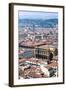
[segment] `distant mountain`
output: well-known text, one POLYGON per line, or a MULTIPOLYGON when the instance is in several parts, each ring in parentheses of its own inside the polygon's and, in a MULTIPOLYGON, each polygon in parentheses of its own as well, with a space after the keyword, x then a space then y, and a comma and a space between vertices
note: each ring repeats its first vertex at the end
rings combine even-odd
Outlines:
POLYGON ((19 19, 19 27, 23 27, 27 26, 32 27, 40 27, 47 28, 51 28, 55 27, 58 23, 58 19, 49 19, 45 20, 39 19, 19 19))

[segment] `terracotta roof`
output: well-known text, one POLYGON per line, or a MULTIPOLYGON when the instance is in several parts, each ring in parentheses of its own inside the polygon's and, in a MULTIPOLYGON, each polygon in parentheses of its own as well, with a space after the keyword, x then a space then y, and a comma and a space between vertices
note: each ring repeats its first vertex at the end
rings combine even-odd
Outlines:
POLYGON ((58 62, 52 61, 54 62, 52 62, 47 66, 51 67, 55 67, 58 66, 58 62))

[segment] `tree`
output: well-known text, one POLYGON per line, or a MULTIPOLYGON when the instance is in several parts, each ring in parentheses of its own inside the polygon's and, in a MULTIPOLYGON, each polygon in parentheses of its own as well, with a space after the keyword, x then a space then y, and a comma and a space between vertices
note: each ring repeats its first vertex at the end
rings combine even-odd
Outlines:
POLYGON ((59 55, 58 54, 58 49, 56 48, 54 52, 55 56, 59 55))

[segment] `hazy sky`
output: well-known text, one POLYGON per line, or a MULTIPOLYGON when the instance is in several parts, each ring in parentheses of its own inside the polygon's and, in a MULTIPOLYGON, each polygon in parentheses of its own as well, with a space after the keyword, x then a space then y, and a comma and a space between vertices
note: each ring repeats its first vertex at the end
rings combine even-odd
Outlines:
POLYGON ((41 12, 29 11, 19 11, 18 16, 19 14, 19 19, 49 19, 58 18, 58 13, 56 12, 41 12))

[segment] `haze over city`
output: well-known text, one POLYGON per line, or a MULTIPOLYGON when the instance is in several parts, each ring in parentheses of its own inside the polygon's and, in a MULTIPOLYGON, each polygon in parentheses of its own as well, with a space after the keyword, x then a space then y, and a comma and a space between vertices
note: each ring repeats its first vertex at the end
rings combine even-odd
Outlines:
POLYGON ((58 13, 56 12, 47 12, 35 11, 19 11, 18 16, 19 14, 19 19, 45 19, 43 20, 50 19, 57 19, 58 17, 58 13))

